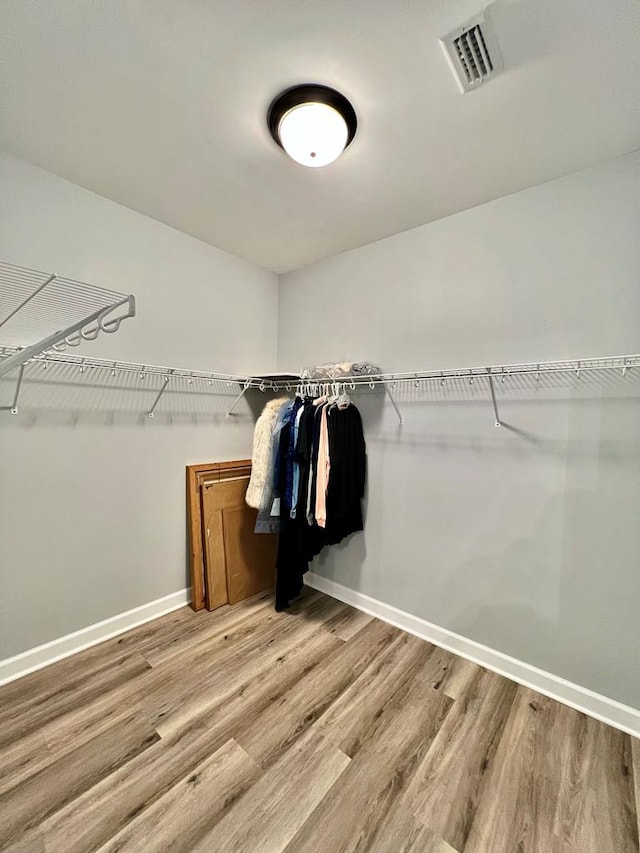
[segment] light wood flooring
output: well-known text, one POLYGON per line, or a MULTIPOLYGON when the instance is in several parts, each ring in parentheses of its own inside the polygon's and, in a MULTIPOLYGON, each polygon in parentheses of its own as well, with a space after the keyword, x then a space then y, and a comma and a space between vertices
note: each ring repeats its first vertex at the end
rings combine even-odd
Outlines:
POLYGON ((640 789, 640 741, 319 594, 309 591, 290 613, 275 614, 269 595, 207 614, 185 608, 0 688, 0 849, 14 853, 232 853, 342 853, 348 851, 396 853, 638 853, 638 800, 640 789))

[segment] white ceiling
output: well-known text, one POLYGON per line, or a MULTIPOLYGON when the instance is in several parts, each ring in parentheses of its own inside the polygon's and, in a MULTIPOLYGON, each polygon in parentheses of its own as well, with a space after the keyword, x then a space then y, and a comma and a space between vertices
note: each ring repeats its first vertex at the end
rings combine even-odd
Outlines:
POLYGON ((640 3, 636 0, 496 0, 490 11, 506 71, 477 91, 460 95, 437 39, 482 9, 484 0, 170 0, 3 0, 1 7, 0 147, 100 194, 276 272, 286 271, 640 147, 640 3), (335 164, 322 169, 306 169, 289 160, 269 137, 264 119, 269 102, 280 90, 300 82, 319 82, 339 88, 354 103, 360 125, 353 144, 335 164))

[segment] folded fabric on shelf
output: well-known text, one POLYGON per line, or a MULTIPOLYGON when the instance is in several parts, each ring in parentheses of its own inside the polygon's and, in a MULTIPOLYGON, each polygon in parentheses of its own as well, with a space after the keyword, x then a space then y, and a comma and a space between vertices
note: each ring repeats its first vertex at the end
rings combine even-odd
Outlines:
POLYGON ((381 369, 377 366, 365 361, 359 362, 344 362, 328 363, 304 368, 301 372, 301 378, 304 380, 319 381, 325 381, 338 380, 354 376, 366 376, 375 375, 381 373, 381 369))

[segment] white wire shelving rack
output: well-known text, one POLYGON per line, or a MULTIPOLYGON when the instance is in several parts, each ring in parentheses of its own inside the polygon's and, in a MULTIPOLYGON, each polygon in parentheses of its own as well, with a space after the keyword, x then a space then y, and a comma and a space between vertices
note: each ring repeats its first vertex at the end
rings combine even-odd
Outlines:
POLYGON ((77 346, 84 341, 94 341, 101 332, 109 334, 118 331, 123 320, 135 316, 135 300, 133 296, 54 274, 31 269, 0 261, 0 377, 18 369, 13 404, 4 408, 16 415, 19 395, 25 367, 31 360, 77 346))
MULTIPOLYGON (((240 391, 227 412, 227 417, 231 414, 247 391, 254 389, 262 392, 276 390, 282 385, 290 390, 294 387, 299 378, 291 374, 271 374, 263 376, 251 376, 243 374, 231 374, 183 368, 79 356, 65 352, 49 351, 33 355, 23 367, 45 370, 50 367, 77 368, 79 376, 94 371, 102 376, 104 381, 109 377, 115 378, 122 374, 137 375, 141 383, 146 382, 147 386, 160 383, 154 399, 146 414, 153 418, 162 397, 169 388, 186 391, 205 388, 211 393, 229 393, 229 388, 240 386, 240 391)), ((0 347, 0 365, 21 351, 9 347, 0 347)), ((0 407, 17 415, 17 396, 12 407, 0 407)), ((67 382, 70 375, 67 371, 64 378, 67 382)))
MULTIPOLYGON (((640 354, 578 359, 439 370, 425 370, 309 380, 292 374, 239 375, 94 358, 84 358, 69 353, 52 351, 40 353, 31 357, 29 364, 35 368, 60 365, 78 369, 80 374, 88 370, 103 371, 103 375, 116 377, 120 373, 137 374, 141 383, 150 378, 160 381, 146 415, 153 418, 165 392, 170 388, 188 391, 190 387, 207 390, 211 393, 229 393, 229 388, 238 385, 240 390, 227 412, 228 417, 249 390, 306 394, 337 393, 368 389, 383 391, 388 397, 402 425, 404 420, 396 393, 401 387, 412 386, 418 389, 427 383, 439 383, 442 387, 461 382, 486 386, 488 399, 492 402, 495 426, 501 426, 495 383, 508 387, 509 382, 527 375, 539 383, 545 376, 572 375, 578 379, 583 375, 615 372, 624 377, 632 372, 640 376, 640 354)), ((15 351, 4 349, 5 356, 11 357, 15 351)))
MULTIPOLYGON (((582 374, 616 371, 624 378, 628 372, 640 369, 640 354, 615 356, 527 363, 505 364, 481 367, 371 374, 340 378, 336 381, 330 377, 325 380, 302 380, 297 389, 300 393, 310 393, 327 392, 336 384, 345 391, 368 387, 372 390, 382 386, 394 408, 401 425, 405 422, 395 393, 397 388, 408 385, 419 388, 425 383, 438 383, 443 387, 452 382, 486 383, 492 404, 495 417, 494 425, 499 428, 502 424, 499 413, 495 387, 495 382, 505 383, 518 377, 531 376, 539 383, 544 377, 571 374, 579 379, 582 374)), ((288 389, 291 383, 279 381, 273 383, 274 390, 288 389)))

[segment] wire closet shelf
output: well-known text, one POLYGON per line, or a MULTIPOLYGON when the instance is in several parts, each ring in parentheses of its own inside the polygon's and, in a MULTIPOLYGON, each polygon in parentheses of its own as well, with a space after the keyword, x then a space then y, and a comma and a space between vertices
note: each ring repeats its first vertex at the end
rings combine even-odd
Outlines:
POLYGON ((54 274, 31 269, 0 261, 0 343, 4 356, 0 362, 0 377, 19 367, 39 355, 52 351, 62 351, 69 347, 74 347, 85 341, 95 340, 101 331, 107 334, 117 332, 123 320, 135 316, 135 300, 133 296, 54 274))
MULTIPOLYGON (((600 371, 618 371, 623 378, 629 371, 640 368, 640 354, 595 358, 500 365, 442 370, 428 370, 339 377, 322 379, 304 379, 291 373, 283 377, 273 374, 266 376, 233 374, 95 358, 85 358, 68 353, 53 351, 32 356, 29 363, 34 366, 64 365, 77 367, 80 373, 94 369, 104 371, 109 375, 116 376, 121 372, 137 374, 141 382, 151 377, 161 381, 147 415, 153 417, 164 393, 171 386, 186 389, 208 387, 211 393, 228 393, 229 386, 239 385, 239 392, 227 412, 228 417, 249 390, 306 394, 339 393, 379 388, 387 394, 402 425, 403 417, 394 392, 396 388, 412 384, 419 388, 423 383, 438 382, 443 386, 452 380, 487 383, 494 411, 496 427, 501 425, 494 382, 505 383, 510 377, 533 376, 539 380, 542 376, 573 373, 578 379, 581 374, 600 371)), ((6 347, 0 356, 11 357, 16 351, 6 347)), ((17 404, 11 411, 17 412, 17 404)))
POLYGON ((3 408, 17 414, 17 403, 25 367, 33 359, 96 339, 101 332, 108 334, 118 331, 123 320, 135 316, 135 297, 65 277, 0 261, 0 378, 18 369, 13 404, 3 408))
MULTIPOLYGON (((501 427, 494 381, 500 381, 503 385, 507 379, 533 375, 538 382, 545 375, 574 374, 578 379, 582 373, 601 371, 619 371, 623 378, 631 369, 640 367, 640 354, 616 356, 510 364, 440 370, 425 370, 406 372, 384 373, 325 379, 303 379, 296 389, 301 393, 328 393, 332 388, 337 392, 367 387, 373 390, 382 384, 402 426, 404 420, 394 393, 396 388, 411 384, 418 388, 424 383, 437 382, 443 387, 452 380, 465 381, 472 384, 477 380, 488 384, 495 417, 495 427, 501 427)), ((281 381, 274 384, 274 390, 280 390, 284 387, 289 388, 289 384, 281 381)))

